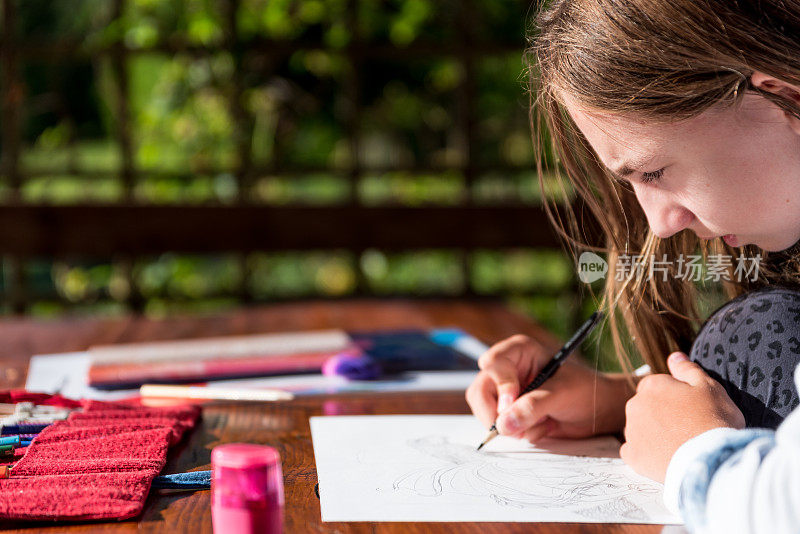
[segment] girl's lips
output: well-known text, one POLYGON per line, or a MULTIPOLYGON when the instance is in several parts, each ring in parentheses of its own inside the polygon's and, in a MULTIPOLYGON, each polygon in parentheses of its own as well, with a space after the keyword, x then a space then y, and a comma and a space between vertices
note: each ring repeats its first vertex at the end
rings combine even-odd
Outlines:
POLYGON ((727 245, 734 247, 738 247, 739 241, 735 234, 727 234, 723 236, 723 239, 727 245))

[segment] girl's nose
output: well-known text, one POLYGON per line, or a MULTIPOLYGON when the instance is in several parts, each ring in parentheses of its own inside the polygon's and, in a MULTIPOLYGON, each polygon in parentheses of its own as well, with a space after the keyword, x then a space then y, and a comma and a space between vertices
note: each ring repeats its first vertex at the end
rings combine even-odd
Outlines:
POLYGON ((668 198, 666 194, 660 194, 660 192, 648 192, 641 194, 637 190, 637 199, 645 212, 651 231, 660 238, 666 238, 675 234, 688 227, 695 217, 692 212, 679 204, 668 198))

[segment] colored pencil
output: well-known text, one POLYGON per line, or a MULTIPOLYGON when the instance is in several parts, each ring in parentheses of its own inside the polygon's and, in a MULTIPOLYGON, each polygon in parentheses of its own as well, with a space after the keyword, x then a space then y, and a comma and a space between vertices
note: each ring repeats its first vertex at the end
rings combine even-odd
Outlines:
POLYGON ((141 386, 140 393, 141 397, 158 398, 169 398, 240 401, 288 401, 294 398, 293 394, 285 391, 274 389, 255 389, 249 390, 200 386, 161 385, 157 384, 146 384, 141 386))

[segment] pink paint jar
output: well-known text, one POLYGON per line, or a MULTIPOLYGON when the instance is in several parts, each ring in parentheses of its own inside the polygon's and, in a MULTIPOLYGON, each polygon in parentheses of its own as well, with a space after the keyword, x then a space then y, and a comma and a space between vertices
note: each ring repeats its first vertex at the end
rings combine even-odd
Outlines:
POLYGON ((215 534, 277 534, 282 533, 284 496, 282 473, 279 454, 276 449, 267 446, 251 444, 234 443, 215 447, 211 453, 212 469, 212 516, 213 530, 215 534))

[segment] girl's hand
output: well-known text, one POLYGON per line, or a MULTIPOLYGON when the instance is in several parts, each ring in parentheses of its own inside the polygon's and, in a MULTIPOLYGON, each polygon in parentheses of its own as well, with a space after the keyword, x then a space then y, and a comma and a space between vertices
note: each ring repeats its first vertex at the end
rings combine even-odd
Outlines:
POLYGON ((598 373, 580 363, 577 355, 570 356, 553 376, 539 388, 518 398, 519 394, 554 355, 554 351, 547 350, 543 345, 524 335, 516 335, 498 343, 480 357, 478 363, 481 370, 466 392, 466 399, 473 412, 488 429, 496 419, 499 434, 536 441, 545 436, 578 438, 607 433, 619 432, 624 427, 624 404, 635 393, 623 375, 614 376, 598 373))
POLYGON ((675 352, 667 359, 671 375, 658 374, 645 377, 639 382, 635 396, 628 401, 626 408, 625 444, 620 449, 620 457, 640 474, 663 483, 670 460, 674 453, 684 442, 711 429, 721 427, 744 428, 745 424, 744 416, 731 400, 722 386, 707 374, 698 364, 691 362, 684 353, 675 352))

